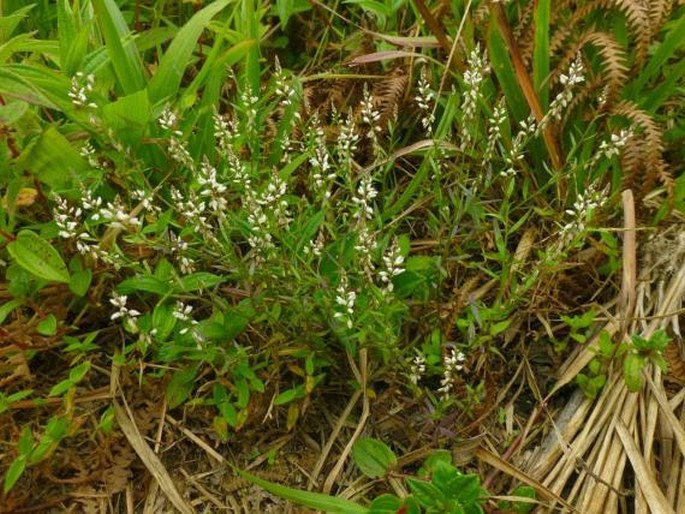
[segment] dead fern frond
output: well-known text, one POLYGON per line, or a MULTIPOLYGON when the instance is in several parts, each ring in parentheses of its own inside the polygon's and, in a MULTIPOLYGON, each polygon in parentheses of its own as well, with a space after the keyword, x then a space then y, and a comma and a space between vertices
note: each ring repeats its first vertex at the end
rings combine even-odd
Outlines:
POLYGON ((644 134, 639 138, 634 138, 633 144, 629 144, 623 160, 624 173, 634 184, 641 183, 640 198, 649 193, 657 182, 663 184, 669 192, 671 198, 675 182, 667 170, 662 156, 663 152, 663 135, 661 129, 649 113, 641 109, 634 103, 630 101, 623 101, 613 108, 612 114, 625 117, 642 130, 644 134))
POLYGON ((668 364, 668 373, 667 377, 681 383, 685 383, 685 363, 678 344, 674 339, 667 346, 663 353, 663 355, 668 364))
POLYGON ((640 0, 610 0, 606 3, 611 5, 625 14, 631 31, 636 39, 636 49, 635 58, 636 64, 639 68, 643 64, 647 56, 648 50, 652 35, 652 27, 649 15, 643 4, 640 0))
POLYGON ((393 118, 405 96, 409 83, 409 77, 401 68, 396 68, 384 79, 374 84, 372 93, 381 115, 379 122, 381 126, 385 126, 389 120, 393 118))
POLYGON ((653 38, 661 29, 664 23, 667 19, 673 7, 673 0, 650 0, 646 5, 651 25, 651 37, 653 38))
POLYGON ((607 88, 607 101, 614 99, 628 79, 627 72, 625 50, 610 34, 603 32, 588 31, 580 35, 576 44, 569 46, 565 53, 551 74, 550 82, 554 85, 561 73, 565 73, 572 62, 585 45, 590 44, 597 49, 602 60, 602 67, 598 72, 607 88))

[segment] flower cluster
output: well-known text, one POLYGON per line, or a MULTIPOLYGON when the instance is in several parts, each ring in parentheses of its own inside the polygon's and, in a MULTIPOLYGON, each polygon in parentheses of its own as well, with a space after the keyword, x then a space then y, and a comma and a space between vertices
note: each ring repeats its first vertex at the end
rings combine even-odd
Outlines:
POLYGON ((283 107, 288 107, 291 105, 296 94, 295 88, 286 80, 286 76, 280 64, 278 57, 276 56, 274 68, 275 92, 276 96, 280 98, 280 105, 283 107))
POLYGON ((179 331, 179 334, 184 335, 190 330, 191 326, 197 325, 199 323, 191 316, 193 309, 193 307, 184 303, 180 301, 177 301, 172 314, 173 318, 180 321, 184 323, 184 327, 179 331))
POLYGON ((564 110, 569 104, 573 97, 573 91, 576 85, 583 83, 585 81, 584 68, 580 54, 576 58, 571 64, 567 74, 560 74, 559 81, 563 88, 555 97, 550 104, 548 111, 540 122, 538 128, 538 132, 542 131, 552 120, 560 120, 564 110))
POLYGON ((189 244, 184 240, 179 237, 173 232, 169 232, 169 250, 176 259, 182 274, 189 274, 195 272, 195 261, 190 257, 188 255, 189 244))
POLYGON ((605 158, 610 159, 614 156, 619 156, 621 149, 625 147, 630 139, 633 135, 633 131, 630 129, 622 129, 617 133, 611 134, 609 141, 603 141, 600 143, 599 152, 595 155, 598 159, 602 154, 605 158))
POLYGON ((501 128, 507 120, 507 114, 504 96, 498 102, 494 108, 491 116, 488 120, 488 137, 486 149, 483 158, 483 163, 486 164, 491 161, 495 154, 498 145, 502 138, 502 133, 501 128))
POLYGON ((369 91, 367 86, 365 83, 363 91, 363 96, 361 104, 361 113, 362 123, 368 127, 367 136, 371 142, 373 150, 375 155, 378 155, 380 151, 380 146, 378 142, 378 136, 382 129, 380 125, 381 114, 375 105, 374 97, 369 91))
POLYGON ((454 381, 458 374, 463 368, 463 363, 465 360, 465 356, 463 352, 451 348, 447 354, 443 358, 443 376, 441 380, 441 387, 437 390, 441 395, 443 400, 447 399, 452 391, 454 386, 454 381))
POLYGON ((124 323, 124 324, 131 328, 136 328, 136 318, 142 314, 138 311, 127 307, 127 295, 120 295, 113 291, 110 302, 117 310, 110 316, 110 320, 114 321, 120 318, 124 323))
POLYGON ((592 183, 584 192, 578 194, 572 208, 564 210, 572 219, 562 227, 561 232, 560 250, 577 236, 586 230, 586 224, 592 216, 594 212, 606 202, 608 191, 607 187, 599 190, 596 183, 592 183))
POLYGON ((397 240, 394 240, 392 244, 383 256, 384 270, 379 271, 378 275, 381 282, 384 286, 384 292, 391 293, 394 287, 392 280, 395 276, 402 274, 405 270, 403 266, 404 262, 404 256, 401 255, 399 246, 397 240))
POLYGON ((418 93, 415 97, 416 104, 421 112, 421 124, 428 138, 432 136, 433 124, 435 121, 435 117, 433 109, 436 93, 432 90, 427 76, 428 72, 425 67, 420 74, 417 86, 418 89, 418 93))
POLYGON ((337 153, 342 163, 349 165, 353 156, 358 148, 359 137, 355 123, 353 114, 351 108, 345 120, 341 125, 339 134, 337 140, 337 153))
POLYGON ((336 290, 337 294, 335 299, 338 309, 334 314, 334 318, 339 320, 344 323, 349 330, 353 327, 353 321, 354 309, 357 298, 357 293, 349 288, 347 276, 343 273, 340 278, 340 282, 336 290))
POLYGON ((197 181, 201 188, 199 195, 208 199, 209 205, 215 215, 223 216, 227 208, 228 204, 227 200, 224 196, 227 190, 227 186, 219 181, 217 177, 217 172, 216 168, 212 166, 206 158, 203 161, 198 174, 197 181))
POLYGON ((353 196, 352 201, 357 207, 352 216, 359 221, 373 219, 374 210, 372 204, 373 199, 379 194, 373 185, 373 181, 370 175, 364 175, 359 182, 355 196, 353 196))
POLYGON ((53 217, 59 230, 58 235, 64 239, 76 239, 80 234, 78 228, 81 224, 82 209, 74 206, 69 206, 66 200, 56 195, 54 197, 56 207, 53 211, 53 217))
POLYGON ((510 153, 505 158, 505 163, 507 164, 507 168, 500 174, 505 177, 513 176, 517 174, 516 165, 524 158, 523 149, 528 139, 536 133, 537 127, 534 117, 531 115, 525 120, 523 120, 519 123, 520 129, 512 141, 512 145, 510 153))
POLYGON ((422 353, 417 350, 410 367, 409 380, 414 385, 418 385, 418 383, 425 373, 426 369, 425 359, 422 353))
POLYGON ((471 140, 471 133, 468 129, 475 117, 477 105, 482 96, 481 85, 489 69, 486 54, 482 52, 478 43, 475 48, 470 52, 467 62, 468 67, 462 76, 466 87, 463 94, 462 109, 463 114, 462 123, 463 127, 462 138, 462 147, 466 146, 471 140))
POLYGON ((324 201, 329 199, 331 195, 331 186, 333 181, 337 175, 332 171, 332 166, 330 162, 330 155, 325 142, 325 136, 324 131, 318 124, 318 120, 315 119, 314 140, 314 145, 313 152, 309 160, 312 170, 313 188, 321 197, 324 201))
POLYGON ((107 222, 111 228, 121 229, 136 228, 141 227, 141 221, 135 216, 127 211, 119 196, 116 196, 114 202, 107 202, 106 207, 101 207, 99 211, 90 217, 94 220, 99 220, 101 219, 107 222))
POLYGON ((86 107, 91 108, 97 108, 97 104, 92 101, 89 97, 93 91, 95 82, 95 77, 92 73, 87 75, 82 72, 77 72, 71 79, 71 87, 68 95, 71 100, 73 105, 80 108, 86 107))

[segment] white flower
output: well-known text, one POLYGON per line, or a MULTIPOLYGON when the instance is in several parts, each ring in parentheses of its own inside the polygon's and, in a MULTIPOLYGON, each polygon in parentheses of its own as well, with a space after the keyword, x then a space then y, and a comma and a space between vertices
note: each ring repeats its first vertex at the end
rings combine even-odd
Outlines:
POLYGON ((465 359, 463 352, 451 348, 449 352, 443 358, 443 376, 441 380, 441 387, 437 390, 441 394, 443 399, 447 399, 453 388, 453 384, 458 372, 462 370, 465 359))
POLYGON ((412 384, 417 385, 422 376, 425 374, 426 368, 425 363, 425 359, 422 353, 417 350, 416 355, 413 359, 410 369, 409 379, 412 384))
POLYGON ((89 95, 94 89, 95 78, 93 74, 86 75, 82 72, 78 72, 71 78, 71 87, 68 95, 74 106, 79 107, 97 108, 97 104, 89 100, 89 95))
POLYGON ((435 120, 435 117, 433 113, 433 106, 436 94, 431 88, 427 77, 428 73, 427 68, 423 68, 418 81, 418 93, 415 97, 415 101, 417 105, 422 113, 421 124, 429 138, 432 134, 432 126, 435 120))
POLYGON ((353 214, 354 218, 360 221, 366 219, 368 220, 373 219, 374 210, 371 204, 372 200, 377 197, 378 193, 373 184, 372 178, 368 175, 364 175, 360 181, 356 191, 356 195, 352 199, 353 203, 357 205, 357 209, 353 214))
POLYGON ((109 222, 109 225, 113 228, 127 228, 128 226, 137 227, 141 226, 140 220, 136 217, 127 212, 120 199, 117 195, 114 202, 108 202, 106 206, 101 208, 97 214, 97 217, 93 215, 93 219, 101 218, 109 222))
POLYGON ((393 290, 392 278, 404 272, 405 271, 403 266, 404 258, 400 253, 400 252, 397 240, 394 240, 392 245, 387 250, 383 257, 384 269, 378 273, 380 281, 384 284, 386 293, 391 293, 393 290))
POLYGON ((352 317, 354 314, 354 309, 357 298, 357 294, 354 290, 349 290, 347 278, 345 274, 342 274, 338 288, 337 286, 335 301, 338 307, 338 311, 334 313, 334 318, 338 319, 345 323, 348 329, 352 329, 353 325, 352 317))
POLYGON ((119 319, 127 320, 131 320, 136 317, 140 316, 140 312, 134 309, 130 309, 126 307, 127 301, 127 295, 120 295, 113 291, 110 303, 118 309, 109 317, 113 321, 119 319))

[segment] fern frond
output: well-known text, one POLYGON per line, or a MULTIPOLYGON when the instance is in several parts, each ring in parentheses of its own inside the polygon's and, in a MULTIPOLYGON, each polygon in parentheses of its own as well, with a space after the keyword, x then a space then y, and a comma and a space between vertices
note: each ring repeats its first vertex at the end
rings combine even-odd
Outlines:
POLYGON ((631 101, 623 101, 614 107, 612 114, 625 117, 635 125, 641 128, 643 132, 641 137, 636 137, 627 145, 623 160, 624 172, 633 184, 641 183, 642 187, 638 190, 640 198, 649 193, 657 182, 663 184, 669 192, 669 198, 672 194, 674 185, 673 178, 667 170, 666 164, 663 159, 663 135, 661 129, 651 115, 631 101))
POLYGON ((636 48, 635 61, 639 67, 646 59, 650 42, 652 37, 652 26, 648 12, 640 0, 610 0, 605 3, 612 4, 617 9, 625 14, 632 32, 636 39, 636 48))
POLYGON ((610 101, 616 98, 620 90, 627 81, 627 71, 625 50, 610 34, 603 32, 588 31, 581 34, 575 44, 569 46, 551 74, 550 83, 555 85, 560 74, 565 73, 572 62, 585 45, 590 44, 597 49, 602 60, 602 66, 600 70, 594 70, 603 78, 603 82, 607 87, 607 100, 610 101))
POLYGON ((376 104, 380 109, 381 117, 380 124, 383 125, 394 116, 405 96, 408 90, 409 81, 409 77, 401 68, 396 68, 384 79, 374 84, 373 91, 372 91, 376 104))
POLYGON ((667 19, 673 7, 673 0, 652 0, 647 3, 648 14, 651 25, 651 37, 653 38, 661 29, 664 23, 667 19))

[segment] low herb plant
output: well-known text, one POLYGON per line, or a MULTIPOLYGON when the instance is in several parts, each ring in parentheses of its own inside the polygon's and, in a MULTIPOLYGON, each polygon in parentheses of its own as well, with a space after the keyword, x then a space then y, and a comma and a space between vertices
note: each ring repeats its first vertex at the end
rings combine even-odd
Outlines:
MULTIPOLYGON (((644 181, 669 183, 656 117, 676 90, 677 82, 661 82, 669 59, 677 53, 683 9, 674 11, 674 22, 653 35, 656 51, 635 56, 593 50, 600 36, 568 44, 563 55, 549 55, 549 31, 536 32, 532 54, 533 84, 522 80, 507 44, 511 24, 518 22, 517 2, 493 2, 490 11, 453 1, 451 34, 465 50, 451 64, 435 62, 427 51, 416 67, 403 61, 397 78, 339 70, 306 77, 281 66, 268 37, 272 15, 285 24, 312 7, 278 2, 275 9, 247 0, 217 0, 196 10, 178 8, 182 26, 162 26, 163 16, 153 9, 143 24, 133 6, 104 0, 57 2, 55 21, 40 21, 44 41, 14 30, 33 28, 29 6, 5 16, 0 67, 1 118, 6 142, 0 165, 4 195, 0 211, 0 248, 8 300, 0 309, 0 323, 17 344, 12 351, 28 370, 44 351, 66 366, 45 391, 30 394, 64 399, 44 445, 24 434, 4 483, 7 492, 27 465, 43 459, 73 428, 71 395, 104 364, 124 367, 143 381, 167 376, 168 407, 210 407, 214 431, 225 441, 246 426, 277 413, 290 431, 298 422, 302 410, 333 376, 350 378, 343 355, 354 359, 360 348, 368 348, 379 380, 405 377, 402 386, 442 409, 471 407, 487 394, 478 362, 504 359, 500 343, 549 297, 568 260, 590 246, 616 247, 599 229, 616 213, 616 194, 643 169, 657 170, 644 181), (267 413, 254 398, 261 394, 271 397, 267 413), (649 143, 644 154, 634 142, 643 136, 649 143), (341 80, 342 87, 326 89, 327 81, 341 80), (27 347, 26 333, 41 344, 27 347)), ((428 479, 408 481, 418 508, 433 512, 479 512, 482 492, 475 476, 462 474, 438 457, 428 479), (464 498, 451 487, 457 482, 470 492, 464 498)), ((422 21, 419 12, 397 17, 405 2, 353 2, 385 28, 422 21)), ((407 57, 383 50, 407 39, 385 37, 376 42, 377 50, 353 61, 383 76, 392 75, 387 60, 407 57)), ((628 368, 653 357, 651 345, 636 340, 628 368)), ((20 387, 1 398, 7 409, 30 393, 20 387)), ((568 318, 575 342, 591 320, 568 318)), ((615 27, 628 22, 619 16, 606 21, 593 10, 597 25, 615 27)), ((326 30, 325 38, 348 34, 336 17, 336 30, 326 30)), ((111 412, 104 410, 100 425, 111 428, 111 412)), ((435 46, 430 38, 413 40, 416 45, 435 46)), ((551 28, 544 10, 535 20, 551 28)), ((573 18, 566 8, 557 15, 573 18)))

